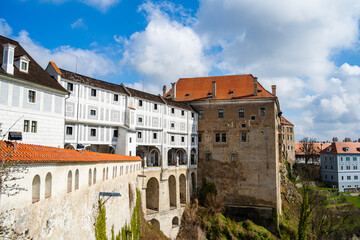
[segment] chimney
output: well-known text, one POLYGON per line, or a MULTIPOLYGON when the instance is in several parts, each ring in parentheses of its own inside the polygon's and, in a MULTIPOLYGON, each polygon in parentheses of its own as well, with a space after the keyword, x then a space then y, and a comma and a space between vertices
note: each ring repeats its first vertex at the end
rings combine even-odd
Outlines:
POLYGON ((8 43, 3 45, 4 50, 3 55, 3 62, 2 67, 5 71, 6 73, 14 75, 14 53, 16 46, 12 44, 8 43))
POLYGON ((254 96, 257 96, 258 91, 257 86, 257 79, 259 78, 255 77, 253 78, 254 86, 254 96))
POLYGON ((172 84, 172 88, 171 99, 176 100, 176 82, 174 83, 170 83, 172 84))
POLYGON ((216 83, 214 80, 212 83, 212 98, 216 98, 216 83))
POLYGON ((276 85, 272 85, 271 87, 272 89, 272 93, 275 97, 276 95, 276 85))
POLYGON ((163 97, 166 93, 167 89, 166 85, 163 85, 163 90, 162 88, 163 93, 163 97))

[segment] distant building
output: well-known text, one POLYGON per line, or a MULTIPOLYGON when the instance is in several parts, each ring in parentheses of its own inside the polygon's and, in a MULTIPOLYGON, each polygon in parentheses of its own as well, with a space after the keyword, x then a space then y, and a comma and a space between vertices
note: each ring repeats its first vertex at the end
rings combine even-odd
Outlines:
POLYGON ((281 146, 282 157, 288 161, 292 164, 296 163, 295 162, 295 144, 294 129, 294 125, 290 122, 284 117, 280 115, 281 127, 281 142, 280 146, 281 146))
POLYGON ((279 106, 274 85, 272 94, 268 91, 251 75, 235 75, 231 76, 188 78, 179 79, 164 97, 181 102, 186 102, 196 109, 199 114, 198 128, 199 160, 198 172, 200 181, 204 177, 212 180, 216 185, 220 198, 224 198, 227 206, 239 209, 246 207, 266 209, 276 209, 281 213, 281 203, 279 173, 279 153, 278 140, 280 127, 279 106))
POLYGON ((47 74, 37 63, 22 47, 19 43, 13 40, 0 36, 0 116, 0 121, 5 140, 9 138, 9 134, 21 132, 22 136, 22 142, 57 147, 64 147, 64 135, 65 97, 68 93, 58 82, 47 74))
MULTIPOLYGON (((319 165, 320 163, 320 152, 324 149, 328 147, 331 143, 321 142, 315 142, 313 143, 314 149, 314 154, 311 154, 308 164, 312 164, 319 165)), ((303 143, 301 142, 295 142, 295 162, 298 163, 305 164, 305 154, 303 148, 303 143)))
POLYGON ((359 191, 360 183, 360 143, 356 142, 335 142, 323 149, 320 154, 321 156, 321 175, 323 180, 330 186, 335 186, 342 192, 352 192, 359 191))

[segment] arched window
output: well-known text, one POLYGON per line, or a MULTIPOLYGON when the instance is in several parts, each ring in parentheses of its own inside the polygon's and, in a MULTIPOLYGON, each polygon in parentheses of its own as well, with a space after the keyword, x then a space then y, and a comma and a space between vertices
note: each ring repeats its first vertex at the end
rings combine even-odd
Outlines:
POLYGON ((51 197, 52 193, 52 176, 50 172, 48 172, 45 179, 45 198, 47 198, 51 197))
POLYGON ((186 204, 186 198, 187 200, 186 191, 186 178, 184 174, 182 174, 181 173, 179 182, 180 186, 180 203, 182 204, 186 204))
POLYGON ((179 218, 178 217, 174 217, 172 221, 172 227, 177 227, 179 224, 179 218))
POLYGON ((107 166, 106 171, 106 180, 108 180, 108 174, 109 170, 107 166))
POLYGON ((194 165, 196 164, 197 157, 196 156, 196 151, 197 150, 193 149, 191 151, 191 164, 194 165))
POLYGON ((105 181, 105 168, 103 168, 103 181, 105 181))
POLYGON ((79 171, 78 168, 75 172, 75 190, 79 188, 79 171))
POLYGON ((168 180, 169 190, 170 210, 171 208, 175 208, 177 207, 176 190, 176 180, 174 176, 175 175, 171 175, 168 180))
POLYGON ((158 150, 154 149, 152 151, 151 149, 149 156, 147 166, 152 167, 157 167, 161 165, 160 160, 159 154, 158 150))
POLYGON ((68 173, 67 182, 67 191, 68 193, 72 191, 72 172, 71 169, 68 173))
POLYGON ((96 184, 96 176, 97 172, 96 168, 94 168, 93 175, 93 184, 96 184))
POLYGON ((88 183, 89 187, 90 186, 92 185, 92 171, 93 170, 89 169, 88 183))
POLYGON ((34 203, 40 200, 40 177, 41 176, 37 175, 33 178, 32 187, 32 203, 34 203))

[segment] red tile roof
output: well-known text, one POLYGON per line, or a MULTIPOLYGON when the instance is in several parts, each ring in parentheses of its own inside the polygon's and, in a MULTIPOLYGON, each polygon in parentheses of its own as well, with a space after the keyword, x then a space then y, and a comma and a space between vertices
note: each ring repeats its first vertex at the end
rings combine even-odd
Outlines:
MULTIPOLYGON (((232 99, 255 98, 277 98, 269 92, 258 82, 257 87, 258 91, 257 96, 254 96, 254 77, 250 74, 245 75, 238 75, 222 76, 208 77, 186 78, 182 78, 177 81, 176 86, 176 101, 192 101, 196 100, 217 99, 232 99), (212 82, 216 82, 216 98, 211 98, 212 92, 212 82)), ((169 98, 169 94, 171 94, 171 90, 164 96, 169 98)))
MULTIPOLYGON (((319 155, 322 150, 327 148, 327 147, 331 145, 331 143, 325 143, 315 142, 314 144, 315 152, 316 152, 315 154, 319 155)), ((295 154, 298 155, 304 155, 304 152, 301 150, 302 144, 301 142, 295 142, 295 154)))
POLYGON ((286 117, 280 116, 280 120, 282 125, 286 125, 295 126, 290 122, 285 118, 286 117))
POLYGON ((55 70, 57 74, 62 75, 61 71, 60 70, 54 62, 51 61, 49 62, 55 70))
POLYGON ((326 148, 321 151, 321 153, 328 153, 353 154, 360 154, 360 143, 358 142, 335 142, 328 146, 330 151, 326 148), (343 148, 348 148, 348 151, 347 151, 343 148))
POLYGON ((4 156, 6 160, 14 161, 29 162, 94 162, 117 161, 139 161, 143 160, 139 157, 112 154, 98 153, 86 151, 82 151, 43 146, 19 143, 16 143, 16 151, 15 148, 15 143, 6 141, 0 141, 0 159, 3 159, 4 156))

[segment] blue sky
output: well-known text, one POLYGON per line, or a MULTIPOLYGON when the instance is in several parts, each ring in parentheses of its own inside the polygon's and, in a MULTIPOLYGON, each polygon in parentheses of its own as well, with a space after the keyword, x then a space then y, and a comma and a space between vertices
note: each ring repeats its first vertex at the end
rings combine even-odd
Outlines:
POLYGON ((359 32, 360 2, 356 0, 333 1, 325 0, 312 1, 308 0, 276 0, 266 1, 256 0, 142 1, 120 0, 9 0, 3 2, 0 17, 0 34, 17 40, 44 68, 50 60, 56 62, 59 67, 104 80, 116 83, 123 83, 141 90, 159 93, 165 83, 168 87, 180 77, 252 73, 269 91, 272 84, 276 84, 281 107, 285 117, 295 124, 296 140, 306 136, 329 141, 334 135, 341 139, 348 137, 354 140, 360 138, 360 101, 359 32))

